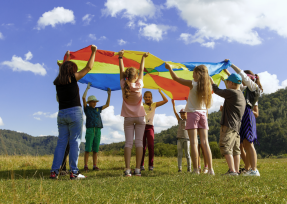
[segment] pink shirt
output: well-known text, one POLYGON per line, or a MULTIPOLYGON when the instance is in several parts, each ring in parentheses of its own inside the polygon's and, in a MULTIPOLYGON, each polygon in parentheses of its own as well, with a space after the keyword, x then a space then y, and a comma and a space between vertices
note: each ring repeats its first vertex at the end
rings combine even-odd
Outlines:
POLYGON ((120 82, 121 88, 122 89, 123 101, 122 107, 121 116, 126 117, 141 117, 146 115, 143 105, 142 100, 142 93, 143 83, 142 79, 138 79, 135 83, 131 83, 130 86, 130 90, 131 90, 130 94, 128 98, 125 97, 124 89, 125 81, 123 78, 120 82))

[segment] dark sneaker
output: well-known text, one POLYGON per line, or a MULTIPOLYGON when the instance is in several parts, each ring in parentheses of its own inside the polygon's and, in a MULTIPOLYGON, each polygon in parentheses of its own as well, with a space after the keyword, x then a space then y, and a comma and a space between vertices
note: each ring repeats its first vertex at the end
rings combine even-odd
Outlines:
POLYGON ((131 170, 128 170, 124 171, 125 176, 127 177, 131 177, 132 175, 132 174, 131 170))
POLYGON ((89 169, 88 166, 85 166, 84 169, 86 171, 90 170, 89 169))
POLYGON ((228 176, 238 176, 238 173, 236 172, 231 172, 230 169, 224 174, 221 175, 228 176))
POLYGON ((81 174, 79 173, 81 172, 76 173, 70 172, 70 179, 73 180, 85 179, 87 177, 81 174))
POLYGON ((97 167, 93 167, 93 170, 97 171, 101 170, 97 167))
POLYGON ((189 168, 188 167, 187 172, 191 172, 191 168, 189 168))
POLYGON ((179 168, 178 172, 182 172, 181 168, 180 170, 179 168))
POLYGON ((144 166, 141 166, 140 169, 142 171, 146 170, 145 169, 144 166))
POLYGON ((154 167, 153 166, 149 166, 149 171, 153 171, 154 167))
POLYGON ((58 177, 58 173, 57 175, 55 171, 52 171, 50 175, 50 179, 57 179, 58 177))

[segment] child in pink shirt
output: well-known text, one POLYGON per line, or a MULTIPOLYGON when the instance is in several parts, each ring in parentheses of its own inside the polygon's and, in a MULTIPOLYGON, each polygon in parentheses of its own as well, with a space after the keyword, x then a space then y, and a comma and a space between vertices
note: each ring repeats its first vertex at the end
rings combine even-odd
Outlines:
POLYGON ((143 106, 142 99, 143 78, 144 66, 145 59, 149 53, 145 53, 142 57, 140 68, 138 73, 137 69, 132 67, 128 68, 124 71, 124 67, 123 60, 124 50, 120 50, 119 55, 120 81, 123 98, 123 102, 122 107, 121 116, 125 117, 124 121, 125 143, 124 155, 126 168, 125 169, 125 176, 131 176, 131 170, 130 166, 131 152, 133 144, 134 132, 135 134, 136 158, 136 167, 134 172, 136 176, 141 176, 140 167, 143 151, 143 138, 145 127, 145 116, 146 114, 143 106))

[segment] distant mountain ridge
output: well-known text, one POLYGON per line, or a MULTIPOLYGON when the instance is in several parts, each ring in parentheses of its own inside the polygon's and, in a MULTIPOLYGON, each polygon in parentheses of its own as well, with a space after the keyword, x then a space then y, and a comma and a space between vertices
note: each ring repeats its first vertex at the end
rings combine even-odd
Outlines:
MULTIPOLYGON (((54 154, 54 151, 57 144, 57 141, 58 137, 52 136, 48 136, 34 137, 25 133, 13 131, 11 130, 0 129, 0 155, 7 155, 5 154, 11 155, 15 154, 20 155, 18 154, 25 155, 23 154, 36 155, 49 155, 54 154)), ((84 152, 84 143, 81 143, 80 148, 80 152, 84 152)))

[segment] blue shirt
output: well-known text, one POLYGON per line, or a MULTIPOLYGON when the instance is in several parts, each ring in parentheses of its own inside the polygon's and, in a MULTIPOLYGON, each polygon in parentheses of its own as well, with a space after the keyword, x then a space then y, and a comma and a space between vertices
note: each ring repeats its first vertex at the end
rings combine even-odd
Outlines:
POLYGON ((85 109, 84 107, 84 111, 86 116, 86 128, 95 128, 93 127, 99 128, 103 128, 103 126, 101 116, 100 114, 102 111, 103 106, 99 107, 97 107, 93 108, 87 105, 85 109))

